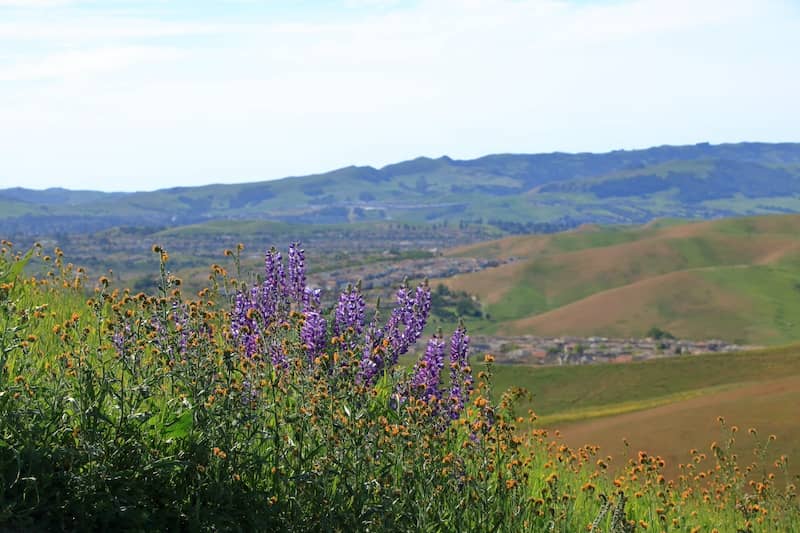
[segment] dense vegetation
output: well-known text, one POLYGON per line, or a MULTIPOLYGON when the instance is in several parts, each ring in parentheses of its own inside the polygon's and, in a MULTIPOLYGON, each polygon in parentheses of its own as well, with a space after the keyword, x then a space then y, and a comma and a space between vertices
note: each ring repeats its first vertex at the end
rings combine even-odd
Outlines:
POLYGON ((434 317, 444 321, 454 322, 460 319, 469 318, 483 318, 483 314, 479 301, 465 291, 451 291, 445 284, 439 284, 433 292, 431 298, 431 312, 434 317))
POLYGON ((421 336, 430 308, 431 293, 426 285, 399 288, 394 308, 370 318, 357 287, 346 289, 331 310, 321 307, 318 294, 306 287, 303 251, 291 246, 286 263, 274 249, 266 254, 264 271, 252 278, 238 273, 240 249, 228 252, 235 275, 215 264, 208 287, 191 299, 183 294, 181 282, 169 272, 167 251, 154 247, 161 264, 158 296, 115 288, 101 277, 86 300, 86 277, 56 250, 52 257, 38 253, 46 269, 34 278, 22 272, 32 254, 20 254, 5 240, 0 256, 0 527, 11 529, 91 530, 96 529, 286 530, 561 531, 794 531, 800 529, 796 484, 786 477, 787 458, 770 459, 765 439, 753 464, 739 465, 732 451, 737 428, 726 428, 727 438, 695 453, 680 477, 667 478, 664 459, 640 451, 630 462, 617 465, 591 445, 570 449, 545 430, 532 428, 533 414, 524 419, 513 409, 521 390, 497 394, 492 385, 491 355, 484 364, 469 363, 469 338, 461 327, 449 338, 433 335, 422 358, 403 369, 397 359, 421 336))

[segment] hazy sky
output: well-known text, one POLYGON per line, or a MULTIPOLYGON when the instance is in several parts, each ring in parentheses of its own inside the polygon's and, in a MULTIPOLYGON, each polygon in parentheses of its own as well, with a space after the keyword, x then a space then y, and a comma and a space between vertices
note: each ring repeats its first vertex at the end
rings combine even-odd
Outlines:
POLYGON ((422 155, 467 158, 499 152, 593 151, 701 142, 800 141, 800 0, 93 0, 0 0, 0 186, 61 187, 109 190, 143 190, 179 185, 252 181, 323 171, 354 164, 378 166, 422 155))

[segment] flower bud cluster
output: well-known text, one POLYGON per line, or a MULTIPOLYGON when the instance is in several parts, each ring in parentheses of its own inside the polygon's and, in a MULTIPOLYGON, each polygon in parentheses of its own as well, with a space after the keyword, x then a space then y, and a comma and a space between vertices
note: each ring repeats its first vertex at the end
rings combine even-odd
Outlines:
MULTIPOLYGON (((395 304, 385 324, 381 325, 378 310, 368 324, 365 319, 366 305, 359 285, 349 286, 340 294, 329 318, 320 306, 320 291, 306 285, 305 251, 295 242, 289 248, 285 267, 281 254, 273 248, 266 252, 263 279, 259 284, 240 290, 233 299, 230 331, 243 356, 249 358, 264 355, 277 368, 285 368, 292 356, 312 368, 325 360, 340 361, 336 350, 343 348, 355 354, 357 371, 354 376, 354 385, 373 386, 382 374, 395 368, 399 360, 422 335, 431 310, 431 291, 427 281, 412 289, 405 281, 397 290, 395 304), (299 355, 287 347, 287 342, 278 340, 275 332, 292 330, 297 323, 294 339, 299 339, 299 355)), ((414 396, 427 402, 445 400, 449 405, 442 411, 451 419, 457 419, 472 388, 473 381, 468 361, 469 338, 461 325, 450 340, 450 390, 443 389, 442 380, 447 343, 439 333, 430 340, 424 355, 414 367, 404 394, 414 396)))

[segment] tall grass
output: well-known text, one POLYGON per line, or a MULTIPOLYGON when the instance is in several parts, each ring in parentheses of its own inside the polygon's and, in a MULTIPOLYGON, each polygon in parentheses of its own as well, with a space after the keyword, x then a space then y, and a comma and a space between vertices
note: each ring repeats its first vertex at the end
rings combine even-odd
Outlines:
MULTIPOLYGON (((394 363, 424 327, 426 287, 400 288, 396 308, 366 320, 355 287, 333 309, 322 308, 305 286, 302 257, 294 247, 288 265, 270 251, 265 272, 254 278, 213 265, 208 288, 189 298, 181 292, 181 281, 169 273, 167 251, 156 247, 161 263, 159 292, 151 295, 115 288, 103 277, 86 293, 87 279, 57 251, 50 257, 36 249, 43 272, 33 278, 23 273, 29 259, 4 241, 0 257, 0 530, 104 530, 113 527, 132 530, 253 531, 386 531, 627 531, 647 529, 677 531, 800 531, 796 481, 780 477, 789 459, 768 460, 768 437, 760 446, 756 463, 740 467, 731 452, 734 428, 726 428, 729 438, 694 456, 678 479, 665 479, 663 460, 641 452, 635 460, 618 466, 592 445, 570 450, 545 430, 530 430, 513 407, 523 392, 515 388, 499 395, 493 390, 491 355, 485 365, 458 359, 468 337, 455 333, 448 366, 444 337, 437 336, 414 367, 402 369, 394 363)), ((238 251, 228 252, 237 271, 238 251)))

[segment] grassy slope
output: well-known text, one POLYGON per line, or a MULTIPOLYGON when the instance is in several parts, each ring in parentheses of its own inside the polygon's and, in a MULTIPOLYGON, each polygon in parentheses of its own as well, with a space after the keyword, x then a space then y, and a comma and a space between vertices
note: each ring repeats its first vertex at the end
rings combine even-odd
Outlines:
MULTIPOLYGON (((737 424, 744 430, 751 426, 757 427, 763 437, 774 433, 779 439, 771 445, 774 453, 787 453, 794 458, 800 455, 800 425, 796 410, 800 396, 800 345, 743 353, 690 356, 619 365, 552 367, 496 366, 495 371, 496 390, 503 390, 511 386, 523 386, 533 394, 519 406, 522 412, 531 407, 540 416, 540 425, 561 429, 571 444, 597 443, 612 456, 623 448, 622 439, 627 437, 633 450, 644 449, 666 456, 674 464, 686 460, 686 452, 721 438, 716 416, 724 416, 728 424, 737 424)), ((743 443, 750 444, 751 438, 741 434, 743 443)), ((793 469, 800 472, 799 463, 793 469)))
MULTIPOLYGON (((716 421, 721 415, 728 424, 739 425, 736 449, 745 464, 753 460, 752 451, 756 442, 763 442, 772 434, 778 439, 769 444, 768 458, 774 459, 783 454, 796 459, 800 454, 800 430, 795 406, 800 405, 800 375, 742 385, 689 398, 639 411, 569 424, 561 424, 560 428, 567 443, 574 445, 587 442, 595 443, 614 456, 623 448, 623 438, 628 441, 631 452, 645 450, 665 457, 672 472, 676 472, 678 463, 688 463, 688 450, 695 448, 708 453, 708 442, 727 440, 716 421), (758 428, 756 439, 746 431, 749 427, 758 428)), ((800 463, 790 463, 790 472, 800 474, 800 463)))
POLYGON ((30 214, 41 214, 41 207, 15 201, 4 199, 0 199, 0 211, 3 217, 20 216, 30 214))
MULTIPOLYGON (((421 158, 376 169, 369 167, 347 167, 321 174, 255 183, 174 188, 120 195, 103 195, 90 191, 62 191, 0 190, 7 205, 0 212, 0 220, 25 214, 56 215, 63 217, 112 217, 106 225, 157 223, 169 226, 218 218, 266 218, 311 223, 385 218, 410 222, 489 219, 509 223, 593 221, 607 223, 628 223, 663 216, 678 216, 696 218, 800 211, 800 145, 746 143, 711 146, 657 147, 645 150, 619 151, 603 154, 498 154, 467 161, 421 158), (673 187, 651 189, 646 185, 653 180, 674 180, 673 187), (614 191, 598 192, 595 186, 612 183, 614 191), (46 211, 36 206, 40 203, 48 207, 46 211)), ((62 220, 59 224, 75 229, 62 220)))
POLYGON ((681 336, 696 338, 714 337, 747 343, 778 345, 800 339, 800 329, 793 326, 800 320, 800 217, 794 215, 725 220, 687 224, 668 222, 632 228, 599 228, 591 226, 563 234, 516 237, 455 250, 452 254, 520 259, 495 269, 460 276, 444 281, 452 288, 477 293, 495 322, 484 331, 516 333, 640 336, 655 324, 681 336))

